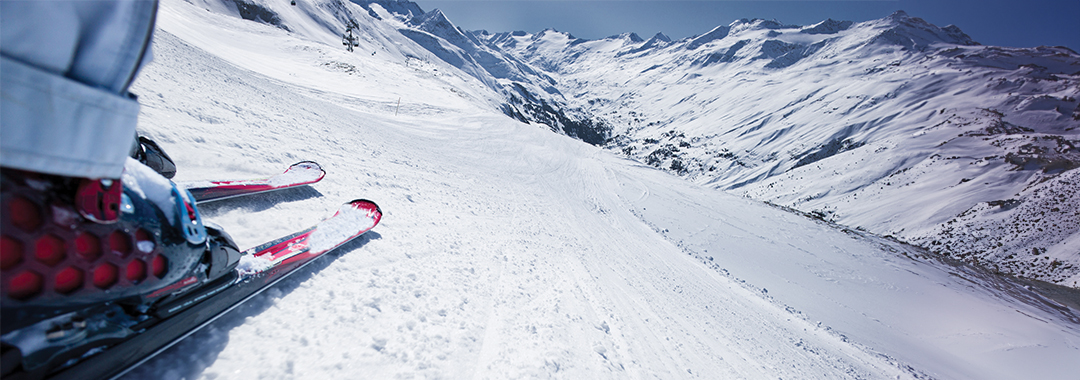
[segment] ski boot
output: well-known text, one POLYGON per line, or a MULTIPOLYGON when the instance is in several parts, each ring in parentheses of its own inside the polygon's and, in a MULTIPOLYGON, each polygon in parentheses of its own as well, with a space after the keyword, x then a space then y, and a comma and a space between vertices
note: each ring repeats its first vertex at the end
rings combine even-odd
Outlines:
POLYGON ((147 325, 166 317, 206 288, 235 279, 240 253, 232 239, 218 227, 204 223, 190 194, 138 161, 130 158, 121 179, 80 179, 4 168, 0 169, 0 261, 0 311, 3 378, 42 378, 65 365, 137 334, 147 325))
POLYGON ((145 136, 136 135, 136 139, 130 151, 129 155, 160 174, 164 177, 170 179, 174 177, 176 173, 176 168, 173 161, 156 142, 145 136))

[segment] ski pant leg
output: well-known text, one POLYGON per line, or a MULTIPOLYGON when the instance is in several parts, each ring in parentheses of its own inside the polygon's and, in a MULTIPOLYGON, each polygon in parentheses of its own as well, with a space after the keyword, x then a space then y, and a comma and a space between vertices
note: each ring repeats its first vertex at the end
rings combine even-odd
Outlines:
POLYGON ((135 132, 139 106, 127 90, 141 66, 150 60, 150 45, 157 6, 156 1, 134 0, 113 1, 0 1, 0 112, 0 165, 11 168, 65 176, 91 178, 120 178, 135 132))

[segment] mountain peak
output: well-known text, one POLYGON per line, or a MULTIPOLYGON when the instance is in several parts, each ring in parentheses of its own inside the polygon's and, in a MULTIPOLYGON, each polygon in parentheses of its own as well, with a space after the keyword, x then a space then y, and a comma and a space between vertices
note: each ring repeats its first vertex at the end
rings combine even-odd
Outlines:
POLYGON ((646 41, 634 32, 630 32, 628 33, 624 33, 607 37, 604 39, 619 39, 628 40, 632 43, 640 43, 646 41))
POLYGON ((812 34, 834 34, 849 28, 853 25, 853 21, 839 21, 829 18, 819 23, 802 29, 799 33, 812 34))
POLYGON ((553 28, 547 28, 536 34, 537 38, 549 34, 556 34, 566 36, 570 40, 576 40, 577 38, 571 34, 565 32, 561 32, 553 28))
POLYGON ((757 18, 751 19, 744 18, 733 21, 729 26, 733 28, 739 26, 748 27, 756 29, 776 29, 794 27, 793 25, 785 25, 775 19, 771 20, 757 18))
POLYGON ((694 38, 686 45, 687 49, 692 50, 712 41, 721 39, 727 36, 730 32, 732 28, 731 26, 725 26, 718 26, 707 33, 694 38))
POLYGON ((424 13, 420 15, 415 16, 410 22, 415 25, 434 24, 453 24, 440 9, 433 9, 432 11, 424 13))
POLYGON ((404 17, 406 20, 415 17, 420 17, 426 13, 414 2, 406 0, 349 0, 352 2, 366 9, 369 13, 373 13, 370 7, 370 4, 377 4, 390 13, 397 14, 404 17))
POLYGON ((632 54, 636 53, 657 47, 671 42, 670 38, 662 33, 658 33, 652 37, 639 47, 628 51, 621 54, 632 54))
POLYGON ((942 28, 938 27, 920 18, 911 16, 902 10, 898 10, 892 14, 878 21, 885 30, 876 36, 871 42, 901 46, 906 49, 922 50, 931 45, 942 43, 957 45, 980 45, 974 41, 966 34, 953 24, 942 28))
POLYGON ((745 18, 736 20, 729 24, 730 30, 729 34, 736 34, 753 30, 771 30, 780 29, 797 28, 800 26, 794 25, 787 25, 782 23, 775 19, 771 20, 761 19, 748 19, 745 18))
POLYGON ((911 18, 907 12, 903 10, 898 10, 887 16, 886 15, 886 19, 902 19, 911 18))

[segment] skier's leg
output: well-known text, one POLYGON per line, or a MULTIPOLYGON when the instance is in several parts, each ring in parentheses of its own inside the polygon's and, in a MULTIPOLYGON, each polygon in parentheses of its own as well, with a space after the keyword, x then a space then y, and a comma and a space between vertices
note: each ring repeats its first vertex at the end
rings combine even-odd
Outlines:
POLYGON ((3 110, 0 117, 0 165, 10 168, 64 176, 88 178, 120 178, 137 121, 138 103, 126 92, 139 68, 150 59, 150 44, 156 2, 148 1, 5 1, 0 3, 0 103, 3 110))
POLYGON ((224 233, 212 230, 208 233, 190 195, 152 169, 129 157, 139 106, 126 91, 141 65, 148 61, 156 2, 132 0, 128 1, 0 1, 0 139, 0 282, 0 334, 3 338, 2 377, 17 371, 40 374, 92 348, 109 344, 131 332, 156 304, 207 283, 235 266, 236 248, 224 233))

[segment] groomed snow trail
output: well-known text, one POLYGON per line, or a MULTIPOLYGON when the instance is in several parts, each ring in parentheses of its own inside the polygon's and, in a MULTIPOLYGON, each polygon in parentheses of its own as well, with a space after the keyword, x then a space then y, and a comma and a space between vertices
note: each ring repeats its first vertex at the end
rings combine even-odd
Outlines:
MULTIPOLYGON (((143 105, 140 129, 160 142, 178 163, 178 181, 244 178, 273 173, 298 160, 316 160, 329 172, 324 180, 310 187, 204 205, 204 217, 221 224, 244 249, 315 223, 347 200, 362 197, 378 202, 386 216, 374 231, 343 247, 133 371, 127 378, 196 379, 511 378, 917 378, 1064 378, 1079 371, 1080 329, 1073 311, 1058 308, 1011 284, 928 259, 907 258, 903 246, 837 229, 771 207, 699 187, 580 142, 505 118, 446 83, 470 83, 468 79, 447 79, 413 67, 391 65, 379 69, 417 87, 395 87, 388 78, 371 79, 325 69, 319 61, 341 53, 326 45, 286 38, 286 32, 264 25, 204 15, 199 9, 177 2, 164 4, 155 45, 155 63, 144 71, 135 89, 143 105), (260 46, 255 53, 213 39, 221 29, 235 46, 260 46), (397 110, 397 93, 409 97, 397 110)), ((363 66, 364 55, 333 58, 363 66)))
MULTIPOLYGON (((206 217, 226 226, 243 247, 316 220, 342 199, 361 196, 377 200, 387 214, 382 224, 363 243, 277 289, 173 349, 170 353, 136 371, 135 375, 166 373, 232 378, 476 377, 481 378, 558 377, 789 377, 813 374, 817 377, 894 377, 901 370, 795 317, 695 261, 638 220, 612 190, 613 173, 606 166, 630 164, 587 145, 500 117, 447 115, 451 120, 390 124, 304 98, 294 98, 291 105, 256 102, 242 106, 246 113, 283 107, 312 110, 286 123, 345 124, 359 121, 372 126, 362 131, 332 125, 319 134, 296 132, 267 146, 232 147, 226 135, 191 143, 200 149, 176 148, 184 176, 202 175, 197 157, 223 155, 222 162, 242 162, 244 157, 306 151, 321 163, 331 174, 314 188, 321 196, 286 193, 207 205, 206 217), (343 140, 339 145, 322 145, 321 139, 345 139, 342 134, 364 142, 364 148, 343 140), (337 113, 341 121, 304 119, 337 113)), ((200 53, 161 33, 158 64, 167 65, 170 47, 186 58, 200 53)), ((266 127, 231 125, 233 136, 274 136, 266 127)), ((218 68, 250 85, 267 81, 225 67, 218 68)), ((241 87, 218 90, 241 99, 252 99, 241 87)), ((199 88, 212 77, 179 81, 199 88)), ((149 103, 145 114, 154 115, 156 105, 149 103)), ((278 127, 287 136, 292 128, 278 127)))

